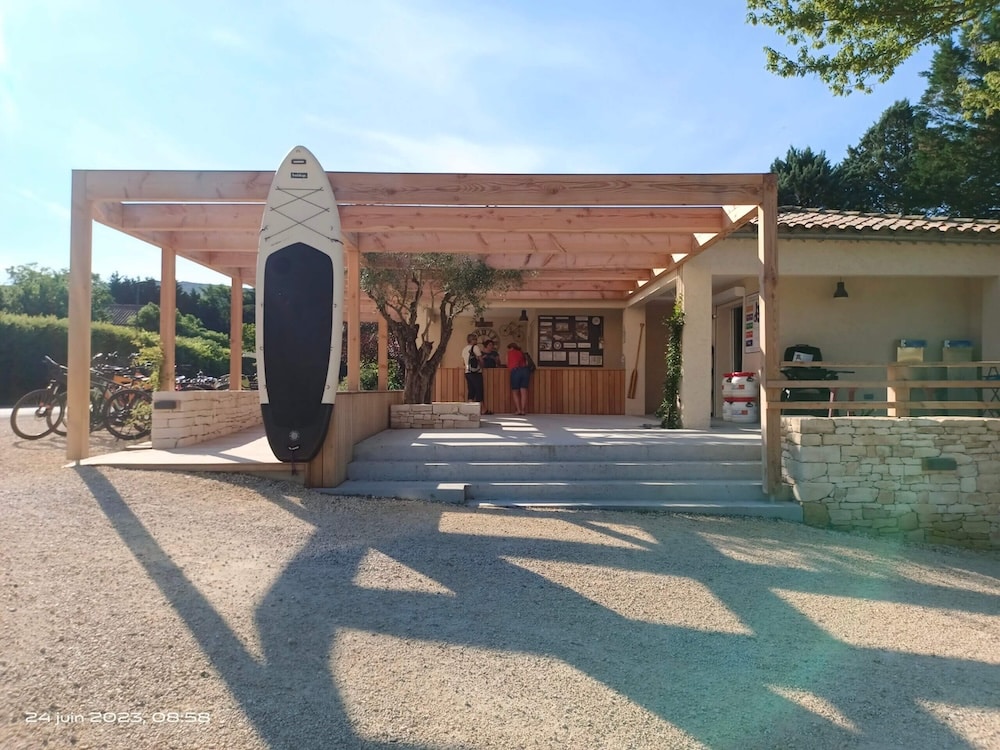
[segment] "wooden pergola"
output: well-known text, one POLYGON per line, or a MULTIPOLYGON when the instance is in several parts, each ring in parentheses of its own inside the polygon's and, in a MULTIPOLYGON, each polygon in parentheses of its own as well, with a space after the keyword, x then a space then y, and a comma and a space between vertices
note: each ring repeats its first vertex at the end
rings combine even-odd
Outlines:
MULTIPOLYGON (((675 286, 681 265, 754 218, 758 219, 762 351, 767 372, 777 372, 777 204, 774 174, 687 175, 543 175, 368 173, 328 172, 337 199, 347 257, 347 311, 349 349, 356 352, 361 320, 375 319, 374 308, 359 291, 358 278, 364 254, 445 252, 476 254, 492 267, 527 271, 524 287, 490 301, 491 308, 574 306, 636 308, 675 286)), ((272 171, 138 171, 74 170, 72 190, 69 409, 86 411, 89 383, 92 225, 94 220, 161 249, 161 304, 165 350, 172 350, 176 257, 182 257, 231 278, 233 305, 242 304, 242 286, 255 284, 257 239, 264 204, 273 175, 272 171)), ((86 423, 71 422, 67 450, 70 460, 87 456, 86 423)), ((777 424, 762 424, 765 442, 778 446, 777 424)), ((358 362, 349 362, 349 386, 357 382, 358 362)), ((240 372, 238 345, 233 347, 232 371, 240 372)), ((777 458, 767 460, 769 477, 777 477, 777 458)), ((167 351, 166 370, 172 373, 172 351, 167 351)), ((239 342, 238 318, 231 335, 239 342)))

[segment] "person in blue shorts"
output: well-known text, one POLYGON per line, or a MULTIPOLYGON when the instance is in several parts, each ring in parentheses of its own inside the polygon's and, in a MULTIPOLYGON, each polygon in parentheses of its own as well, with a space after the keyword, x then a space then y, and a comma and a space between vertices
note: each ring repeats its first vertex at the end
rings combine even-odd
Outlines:
POLYGON ((510 374, 510 379, 512 395, 517 415, 526 415, 528 400, 528 388, 530 380, 530 372, 524 352, 516 342, 508 343, 507 364, 510 374))

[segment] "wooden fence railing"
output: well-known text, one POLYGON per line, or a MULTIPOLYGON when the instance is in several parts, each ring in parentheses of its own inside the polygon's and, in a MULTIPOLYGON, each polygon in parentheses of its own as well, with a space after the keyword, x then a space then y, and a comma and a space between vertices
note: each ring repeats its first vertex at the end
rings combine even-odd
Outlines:
MULTIPOLYGON (((625 371, 616 369, 539 368, 532 374, 529 389, 529 412, 544 414, 571 414, 620 415, 625 413, 625 371)), ((510 389, 510 372, 507 368, 484 369, 485 401, 484 408, 499 414, 514 412, 514 407, 510 389)), ((433 401, 465 401, 468 395, 463 368, 440 368, 436 375, 433 401)))
POLYGON ((767 390, 769 409, 786 413, 798 411, 825 412, 829 417, 857 414, 901 417, 910 416, 944 416, 948 415, 1000 417, 1000 361, 948 362, 897 362, 885 364, 822 362, 783 362, 781 369, 821 367, 830 371, 839 371, 837 380, 809 380, 780 377, 766 379, 763 387, 767 390), (803 394, 818 389, 830 389, 830 400, 796 400, 803 394), (780 401, 783 389, 796 391, 794 400, 780 401))

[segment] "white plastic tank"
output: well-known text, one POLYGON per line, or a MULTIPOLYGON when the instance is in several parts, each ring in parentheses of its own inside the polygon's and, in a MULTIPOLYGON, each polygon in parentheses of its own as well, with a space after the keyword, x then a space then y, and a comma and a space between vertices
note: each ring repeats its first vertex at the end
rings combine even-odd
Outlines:
POLYGON ((759 409, 757 397, 734 397, 732 400, 732 411, 731 422, 756 423, 759 418, 759 409))
POLYGON ((725 373, 722 380, 722 394, 724 398, 730 396, 734 395, 732 392, 732 379, 733 373, 725 373))
POLYGON ((755 397, 758 395, 759 385, 757 381, 756 374, 752 372, 735 372, 730 374, 730 396, 735 397, 755 397))

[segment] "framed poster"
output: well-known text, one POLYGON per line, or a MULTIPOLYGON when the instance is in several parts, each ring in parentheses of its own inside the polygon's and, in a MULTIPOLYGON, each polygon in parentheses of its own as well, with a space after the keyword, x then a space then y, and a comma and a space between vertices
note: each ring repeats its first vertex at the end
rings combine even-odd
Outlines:
POLYGON ((760 352, 760 345, 759 294, 746 295, 743 307, 743 351, 747 353, 760 352))
POLYGON ((539 315, 538 320, 538 365, 557 367, 603 367, 604 331, 604 316, 578 315, 539 315))

